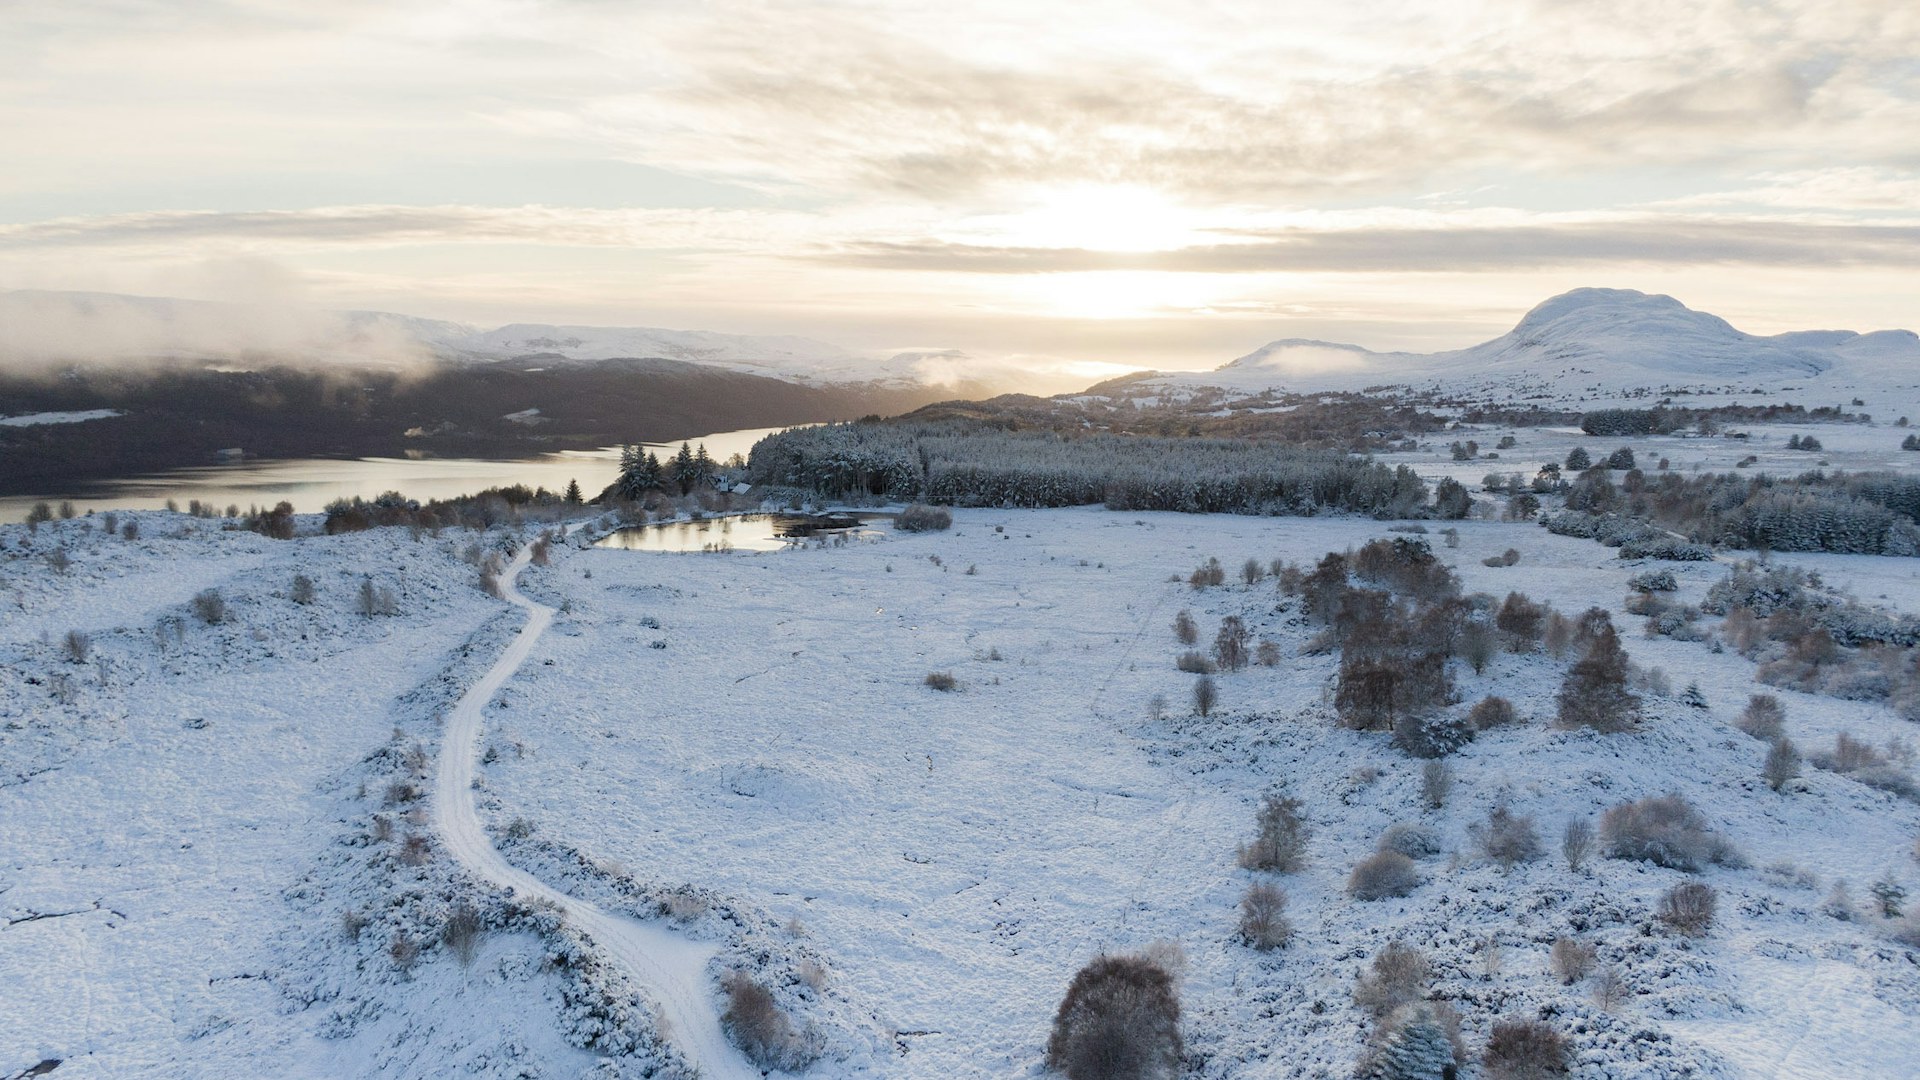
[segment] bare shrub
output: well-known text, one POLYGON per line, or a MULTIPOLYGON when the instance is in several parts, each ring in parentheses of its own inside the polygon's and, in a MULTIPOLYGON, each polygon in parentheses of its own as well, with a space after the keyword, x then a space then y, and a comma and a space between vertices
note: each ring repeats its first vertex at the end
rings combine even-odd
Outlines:
POLYGON ((1500 555, 1488 557, 1482 560, 1484 566, 1495 568, 1510 567, 1517 564, 1521 558, 1521 553, 1516 549, 1509 548, 1500 555))
POLYGON ((413 783, 397 780, 389 783, 385 790, 384 795, 387 805, 394 806, 406 804, 417 800, 422 793, 413 783))
POLYGON ((952 513, 946 508, 916 503, 908 506, 895 518, 894 524, 896 529, 909 532, 944 531, 952 526, 952 513))
POLYGON ((390 841, 395 833, 392 818, 385 814, 374 814, 371 820, 370 837, 377 842, 384 843, 390 841))
POLYGON ((1444 761, 1434 760, 1424 763, 1421 774, 1421 792, 1423 801, 1430 809, 1441 809, 1444 805, 1453 785, 1453 774, 1450 766, 1444 761))
POLYGON ((927 687, 944 692, 951 692, 958 688, 957 680, 951 672, 930 672, 924 677, 923 682, 927 687))
POLYGON ((64 548, 56 548, 46 556, 47 565, 58 574, 65 574, 71 569, 72 561, 64 548))
POLYGON ((357 942, 370 921, 369 917, 361 911, 350 909, 342 912, 340 922, 343 936, 349 941, 357 942))
POLYGON ((1198 567, 1188 576, 1188 585, 1197 590, 1222 585, 1225 579, 1225 572, 1218 558, 1210 558, 1198 567))
POLYGON ((1511 724, 1517 720, 1516 712, 1510 701, 1501 696, 1489 696, 1476 704, 1469 713, 1468 721, 1476 729, 1482 731, 1511 724))
POLYGON ((1596 951, 1592 945, 1571 937, 1560 937, 1554 943, 1550 952, 1550 961, 1554 971, 1564 985, 1571 985, 1587 977, 1592 971, 1596 961, 1596 951))
POLYGON ((1726 841, 1711 832, 1702 814, 1680 795, 1671 794, 1620 804, 1603 814, 1601 831, 1608 854, 1614 858, 1645 861, 1691 873, 1707 863, 1737 864, 1738 858, 1726 841))
POLYGON ((208 588, 192 597, 191 606, 194 615, 207 625, 214 625, 224 622, 227 617, 227 607, 223 596, 217 588, 208 588))
POLYGON ((1224 617, 1213 646, 1213 655, 1220 668, 1231 673, 1245 669, 1249 660, 1249 649, 1250 635, 1243 621, 1238 616, 1231 615, 1224 617))
POLYGON ((315 598, 315 585, 311 578, 303 574, 297 574, 293 579, 290 594, 291 601, 302 606, 313 604, 315 598))
POLYGON ((1248 889, 1241 901, 1239 930, 1242 940, 1258 951, 1267 951, 1286 946, 1292 937, 1293 928, 1286 915, 1288 897, 1284 890, 1265 882, 1255 882, 1248 889))
POLYGON ((464 967, 471 964, 477 949, 483 925, 480 915, 471 904, 462 901, 455 904, 442 928, 442 941, 464 967))
POLYGON ((531 565, 540 566, 549 566, 551 561, 550 557, 551 541, 548 536, 542 535, 531 543, 529 561, 531 565))
POLYGON ((1618 968, 1611 964, 1600 968, 1593 981, 1592 999, 1598 1008, 1609 1012, 1614 1011, 1624 1004, 1629 994, 1629 989, 1625 980, 1618 968))
POLYGON ((1304 804, 1298 799, 1275 794, 1267 794, 1256 814, 1256 837, 1240 847, 1237 854, 1238 863, 1242 868, 1284 873, 1298 871, 1304 866, 1306 847, 1311 835, 1311 829, 1301 812, 1304 804))
POLYGON ((1689 935, 1703 934, 1710 928, 1717 906, 1717 895, 1711 887, 1702 883, 1689 881, 1675 886, 1662 895, 1657 918, 1679 932, 1689 935))
POLYGON ((1255 659, 1258 664, 1265 667, 1277 667, 1283 658, 1280 646, 1271 640, 1263 640, 1258 643, 1255 652, 1255 659))
POLYGON ((1735 726, 1752 737, 1769 741, 1781 738, 1784 733, 1785 710, 1777 698, 1769 694, 1753 694, 1739 717, 1735 720, 1735 726))
POLYGON ((1498 1021, 1493 1025, 1483 1057, 1483 1064, 1488 1080, 1549 1080, 1569 1073, 1571 1066, 1568 1041, 1553 1027, 1538 1021, 1513 1019, 1498 1021))
POLYGON ((419 834, 409 834, 402 842, 399 858, 403 864, 414 867, 423 866, 432 860, 431 844, 426 836, 419 834))
POLYGON ((389 943, 388 954, 395 967, 404 973, 410 973, 419 956, 419 947, 404 930, 396 930, 389 943))
POLYGON ((1202 675, 1195 682, 1193 689, 1193 701, 1195 710, 1201 717, 1209 716, 1218 703, 1218 690, 1214 679, 1209 675, 1202 675))
POLYGON ((1179 1074, 1183 1045, 1179 1028, 1180 1008, 1173 977, 1159 964, 1144 956, 1099 956, 1075 975, 1056 1013, 1046 1055, 1047 1065, 1074 1080, 1169 1080, 1179 1074))
POLYGON ((139 526, 137 521, 128 521, 121 526, 121 534, 124 540, 129 541, 139 540, 140 532, 139 526))
POLYGON ((1377 851, 1357 864, 1350 876, 1346 888, 1349 895, 1357 899, 1368 901, 1407 896, 1421 884, 1421 878, 1411 859, 1394 851, 1377 851))
POLYGON ((1189 650, 1176 657, 1176 668, 1183 672, 1193 674, 1210 674, 1216 670, 1215 665, 1206 655, 1196 650, 1189 650))
POLYGON ((1788 783, 1800 776, 1802 757, 1789 739, 1782 737, 1774 740, 1763 763, 1763 776, 1769 787, 1776 792, 1783 790, 1788 783))
POLYGON ((1496 631, 1486 623, 1478 621, 1470 621, 1462 628, 1456 647, 1461 658, 1466 661, 1476 674, 1482 674, 1495 656, 1498 644, 1496 631))
POLYGON ((1354 992, 1354 1004, 1378 1022, 1402 1006, 1425 997, 1432 977, 1432 966, 1425 953, 1413 946, 1396 941, 1389 943, 1376 954, 1369 969, 1358 976, 1354 992))
POLYGON ((1190 611, 1183 610, 1174 617, 1173 628, 1177 640, 1183 645, 1192 646, 1197 644, 1199 633, 1197 624, 1190 611))
POLYGON ((1409 823, 1398 823, 1388 828, 1382 835, 1377 846, 1381 850, 1393 851, 1413 859, 1428 858, 1439 854, 1442 849, 1441 837, 1437 831, 1428 826, 1409 823))
POLYGON ((1505 637, 1509 651, 1522 652, 1531 650, 1541 639, 1548 612, 1546 606, 1535 602, 1522 593, 1510 592, 1495 615, 1495 626, 1505 637))
POLYGON ((1244 563, 1241 569, 1241 575, 1243 582, 1249 586, 1255 585, 1262 580, 1266 572, 1265 568, 1258 559, 1249 558, 1244 563))
POLYGON ((1512 813, 1506 806, 1495 806, 1489 812, 1487 821, 1477 829, 1477 838, 1485 854, 1507 870, 1517 863, 1537 860, 1545 853, 1532 818, 1512 813))
POLYGON ((390 588, 375 585, 370 576, 363 578, 356 600, 356 611, 364 617, 389 616, 397 614, 398 606, 394 593, 390 588))
POLYGON ((798 1070, 811 1063, 815 1056, 804 1039, 767 989, 746 973, 738 970, 727 972, 720 981, 728 1003, 721 1017, 723 1027, 733 1041, 752 1062, 764 1069, 798 1070))
POLYGON ((78 629, 67 631, 62 641, 62 649, 68 662, 74 664, 83 664, 87 662, 92 646, 90 636, 78 629))
POLYGON ((1591 856, 1595 843, 1594 828, 1586 818, 1572 818, 1567 823, 1563 832, 1562 853, 1570 871, 1579 872, 1587 859, 1591 856))

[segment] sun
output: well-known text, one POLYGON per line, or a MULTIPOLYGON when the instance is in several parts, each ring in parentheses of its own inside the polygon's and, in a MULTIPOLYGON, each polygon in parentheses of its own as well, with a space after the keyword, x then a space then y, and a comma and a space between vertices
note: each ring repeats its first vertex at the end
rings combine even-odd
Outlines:
POLYGON ((1086 184, 1040 191, 1030 196, 1024 208, 1010 213, 980 215, 963 222, 961 229, 970 241, 1003 246, 1134 253, 1173 250, 1196 243, 1202 231, 1198 214, 1150 188, 1133 185, 1086 184))

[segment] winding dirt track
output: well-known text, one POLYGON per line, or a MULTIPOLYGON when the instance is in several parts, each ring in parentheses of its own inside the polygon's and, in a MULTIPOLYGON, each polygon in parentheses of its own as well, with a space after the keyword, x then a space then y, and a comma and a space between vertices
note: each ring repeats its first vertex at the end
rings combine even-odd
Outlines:
POLYGON ((530 613, 528 621, 499 660, 466 692, 447 717, 433 792, 433 824, 450 855, 477 876, 517 895, 545 898, 561 906, 571 924, 585 932, 610 958, 638 982, 658 1007, 666 1036, 705 1080, 757 1080, 761 1075, 724 1036, 704 968, 718 950, 710 944, 689 940, 661 927, 608 912, 594 904, 570 896, 507 863, 480 825, 472 791, 485 707, 522 663, 551 622, 555 610, 525 598, 517 589, 515 580, 530 560, 531 546, 524 546, 500 577, 501 597, 530 613))

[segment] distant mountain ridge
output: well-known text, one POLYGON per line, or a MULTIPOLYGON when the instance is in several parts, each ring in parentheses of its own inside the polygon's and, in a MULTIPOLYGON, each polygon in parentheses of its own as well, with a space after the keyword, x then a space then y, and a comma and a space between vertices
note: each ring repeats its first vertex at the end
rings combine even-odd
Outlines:
POLYGON ((1907 330, 1876 331, 1812 330, 1766 336, 1744 333, 1717 316, 1690 308, 1672 297, 1621 289, 1580 288, 1552 297, 1533 308, 1506 334, 1470 348, 1432 353, 1376 352, 1357 345, 1300 339, 1275 340, 1210 372, 1163 373, 1146 384, 1176 392, 1212 388, 1231 392, 1349 390, 1390 386, 1414 390, 1435 390, 1489 397, 1566 399, 1628 396, 1647 392, 1728 393, 1764 391, 1790 385, 1830 385, 1836 390, 1912 390, 1920 385, 1920 337, 1907 330))
POLYGON ((662 328, 519 323, 488 329, 462 323, 379 311, 331 310, 96 293, 23 290, 0 293, 0 360, 75 362, 137 358, 184 359, 275 359, 389 365, 431 359, 475 364, 537 356, 552 361, 590 363, 616 359, 669 359, 807 383, 853 384, 873 382, 903 385, 922 381, 916 353, 884 358, 860 354, 828 343, 793 335, 762 336, 662 328))

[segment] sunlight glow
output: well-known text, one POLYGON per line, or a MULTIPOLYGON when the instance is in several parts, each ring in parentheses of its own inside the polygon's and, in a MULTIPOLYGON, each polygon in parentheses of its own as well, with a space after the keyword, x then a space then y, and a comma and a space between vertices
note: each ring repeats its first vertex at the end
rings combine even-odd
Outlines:
POLYGON ((1202 240, 1201 213, 1173 202, 1157 191, 1139 186, 1078 185, 1044 192, 1033 206, 1013 214, 978 216, 967 220, 959 231, 971 242, 1035 248, 1068 248, 1112 252, 1144 252, 1176 249, 1202 240))

